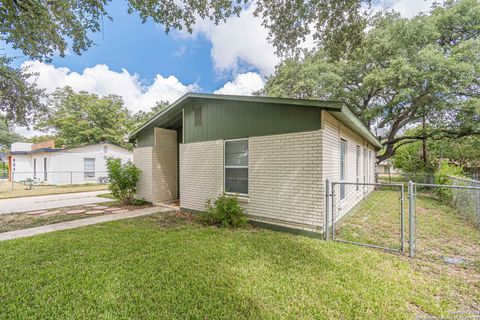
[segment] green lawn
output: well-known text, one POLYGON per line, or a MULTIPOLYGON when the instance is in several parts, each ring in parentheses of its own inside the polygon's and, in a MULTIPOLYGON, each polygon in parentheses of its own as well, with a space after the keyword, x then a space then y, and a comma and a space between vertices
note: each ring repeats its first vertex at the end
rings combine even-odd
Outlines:
POLYGON ((195 223, 191 217, 172 214, 157 214, 148 217, 114 222, 0 243, 0 318, 19 319, 35 318, 166 319, 298 319, 402 319, 478 308, 478 281, 465 281, 466 274, 472 276, 471 269, 453 272, 447 277, 438 273, 455 266, 425 266, 422 260, 411 260, 406 257, 351 245, 259 229, 229 230, 203 227, 195 223))
POLYGON ((102 184, 89 184, 67 185, 39 185, 33 186, 30 191, 29 187, 23 184, 15 182, 12 190, 12 183, 7 180, 0 180, 0 199, 15 198, 22 197, 37 196, 81 192, 104 190, 108 190, 108 185, 102 184))

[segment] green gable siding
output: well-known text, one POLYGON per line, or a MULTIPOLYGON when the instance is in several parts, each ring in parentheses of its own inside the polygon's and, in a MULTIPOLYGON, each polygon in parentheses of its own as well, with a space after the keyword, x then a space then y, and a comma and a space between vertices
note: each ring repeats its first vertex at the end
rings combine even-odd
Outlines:
POLYGON ((155 127, 151 126, 140 132, 141 133, 137 136, 136 147, 140 148, 141 147, 153 147, 154 143, 154 128, 155 127))
POLYGON ((319 108, 273 104, 254 102, 207 100, 202 101, 195 101, 185 106, 184 113, 184 142, 187 143, 223 139, 232 139, 258 136, 319 130, 321 109, 319 108), (195 126, 195 115, 194 108, 198 108, 201 105, 201 111, 202 121, 201 125, 195 126))

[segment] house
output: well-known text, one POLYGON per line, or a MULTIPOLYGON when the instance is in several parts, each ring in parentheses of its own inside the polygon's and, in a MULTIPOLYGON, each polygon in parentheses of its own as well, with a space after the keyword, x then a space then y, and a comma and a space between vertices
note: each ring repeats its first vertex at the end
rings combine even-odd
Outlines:
POLYGON ((379 175, 387 175, 391 174, 392 175, 396 175, 400 173, 400 171, 394 167, 392 161, 389 159, 379 162, 377 170, 379 175))
MULTIPOLYGON (((376 153, 382 145, 369 130, 346 105, 340 102, 203 94, 188 93, 182 97, 131 134, 130 139, 135 143, 134 162, 142 171, 137 197, 156 203, 178 200, 183 210, 204 211, 207 199, 213 199, 224 192, 237 196, 250 219, 260 223, 316 232, 322 232, 325 216, 325 181, 374 182, 374 176, 376 153)), ((345 213, 358 201, 356 196, 351 202, 341 198, 345 213)), ((365 188, 359 188, 358 199, 364 196, 365 188)))
POLYGON ((106 158, 111 157, 120 158, 124 161, 132 160, 133 156, 132 152, 127 149, 108 143, 102 143, 73 148, 55 148, 54 141, 49 141, 37 144, 16 142, 11 145, 11 149, 9 155, 9 179, 19 182, 32 179, 37 183, 53 185, 95 183, 104 181, 108 175, 106 165, 106 158))

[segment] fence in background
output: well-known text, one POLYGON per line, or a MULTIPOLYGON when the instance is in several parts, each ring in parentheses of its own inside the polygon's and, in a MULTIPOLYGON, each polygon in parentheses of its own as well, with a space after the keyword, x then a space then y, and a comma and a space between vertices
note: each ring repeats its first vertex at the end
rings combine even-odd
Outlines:
POLYGON ((12 176, 9 182, 12 190, 19 186, 26 186, 31 187, 55 185, 91 184, 103 184, 108 183, 108 171, 103 171, 81 172, 75 171, 44 171, 39 172, 12 172, 12 176))
POLYGON ((480 226, 480 181, 467 179, 452 176, 448 177, 452 180, 452 185, 461 186, 472 187, 474 188, 452 188, 450 194, 446 193, 451 197, 451 203, 453 207, 457 209, 460 213, 464 215, 471 220, 478 226, 480 226))

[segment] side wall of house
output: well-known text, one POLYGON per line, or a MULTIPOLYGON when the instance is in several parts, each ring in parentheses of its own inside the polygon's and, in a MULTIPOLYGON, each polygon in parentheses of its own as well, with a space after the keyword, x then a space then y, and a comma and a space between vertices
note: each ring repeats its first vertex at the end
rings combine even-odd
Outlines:
MULTIPOLYGON (((340 182, 340 144, 342 139, 346 141, 345 168, 345 182, 361 182, 371 183, 375 182, 375 169, 376 153, 375 148, 360 136, 351 130, 324 110, 322 129, 322 151, 324 159, 322 166, 323 175, 322 180, 328 179, 332 182, 340 182), (357 146, 360 150, 360 155, 358 159, 358 173, 357 170, 357 146)), ((345 185, 345 199, 340 199, 340 185, 334 185, 336 221, 344 215, 368 193, 372 190, 372 187, 368 187, 352 185, 345 185)), ((325 186, 323 183, 322 188, 324 195, 325 186)))
MULTIPOLYGON (((323 223, 322 206, 324 199, 321 190, 321 136, 320 131, 289 134, 254 137, 249 138, 249 197, 240 198, 240 202, 252 220, 310 231, 321 231, 323 223)), ((204 211, 206 199, 213 199, 223 192, 224 178, 223 164, 224 152, 224 140, 182 144, 180 148, 180 203, 182 208, 204 211)))
POLYGON ((137 198, 146 200, 155 203, 174 200, 177 199, 177 176, 178 178, 177 161, 178 154, 177 147, 177 131, 159 128, 155 128, 155 138, 153 147, 139 147, 134 149, 134 153, 133 160, 135 164, 142 172, 137 187, 137 198))

